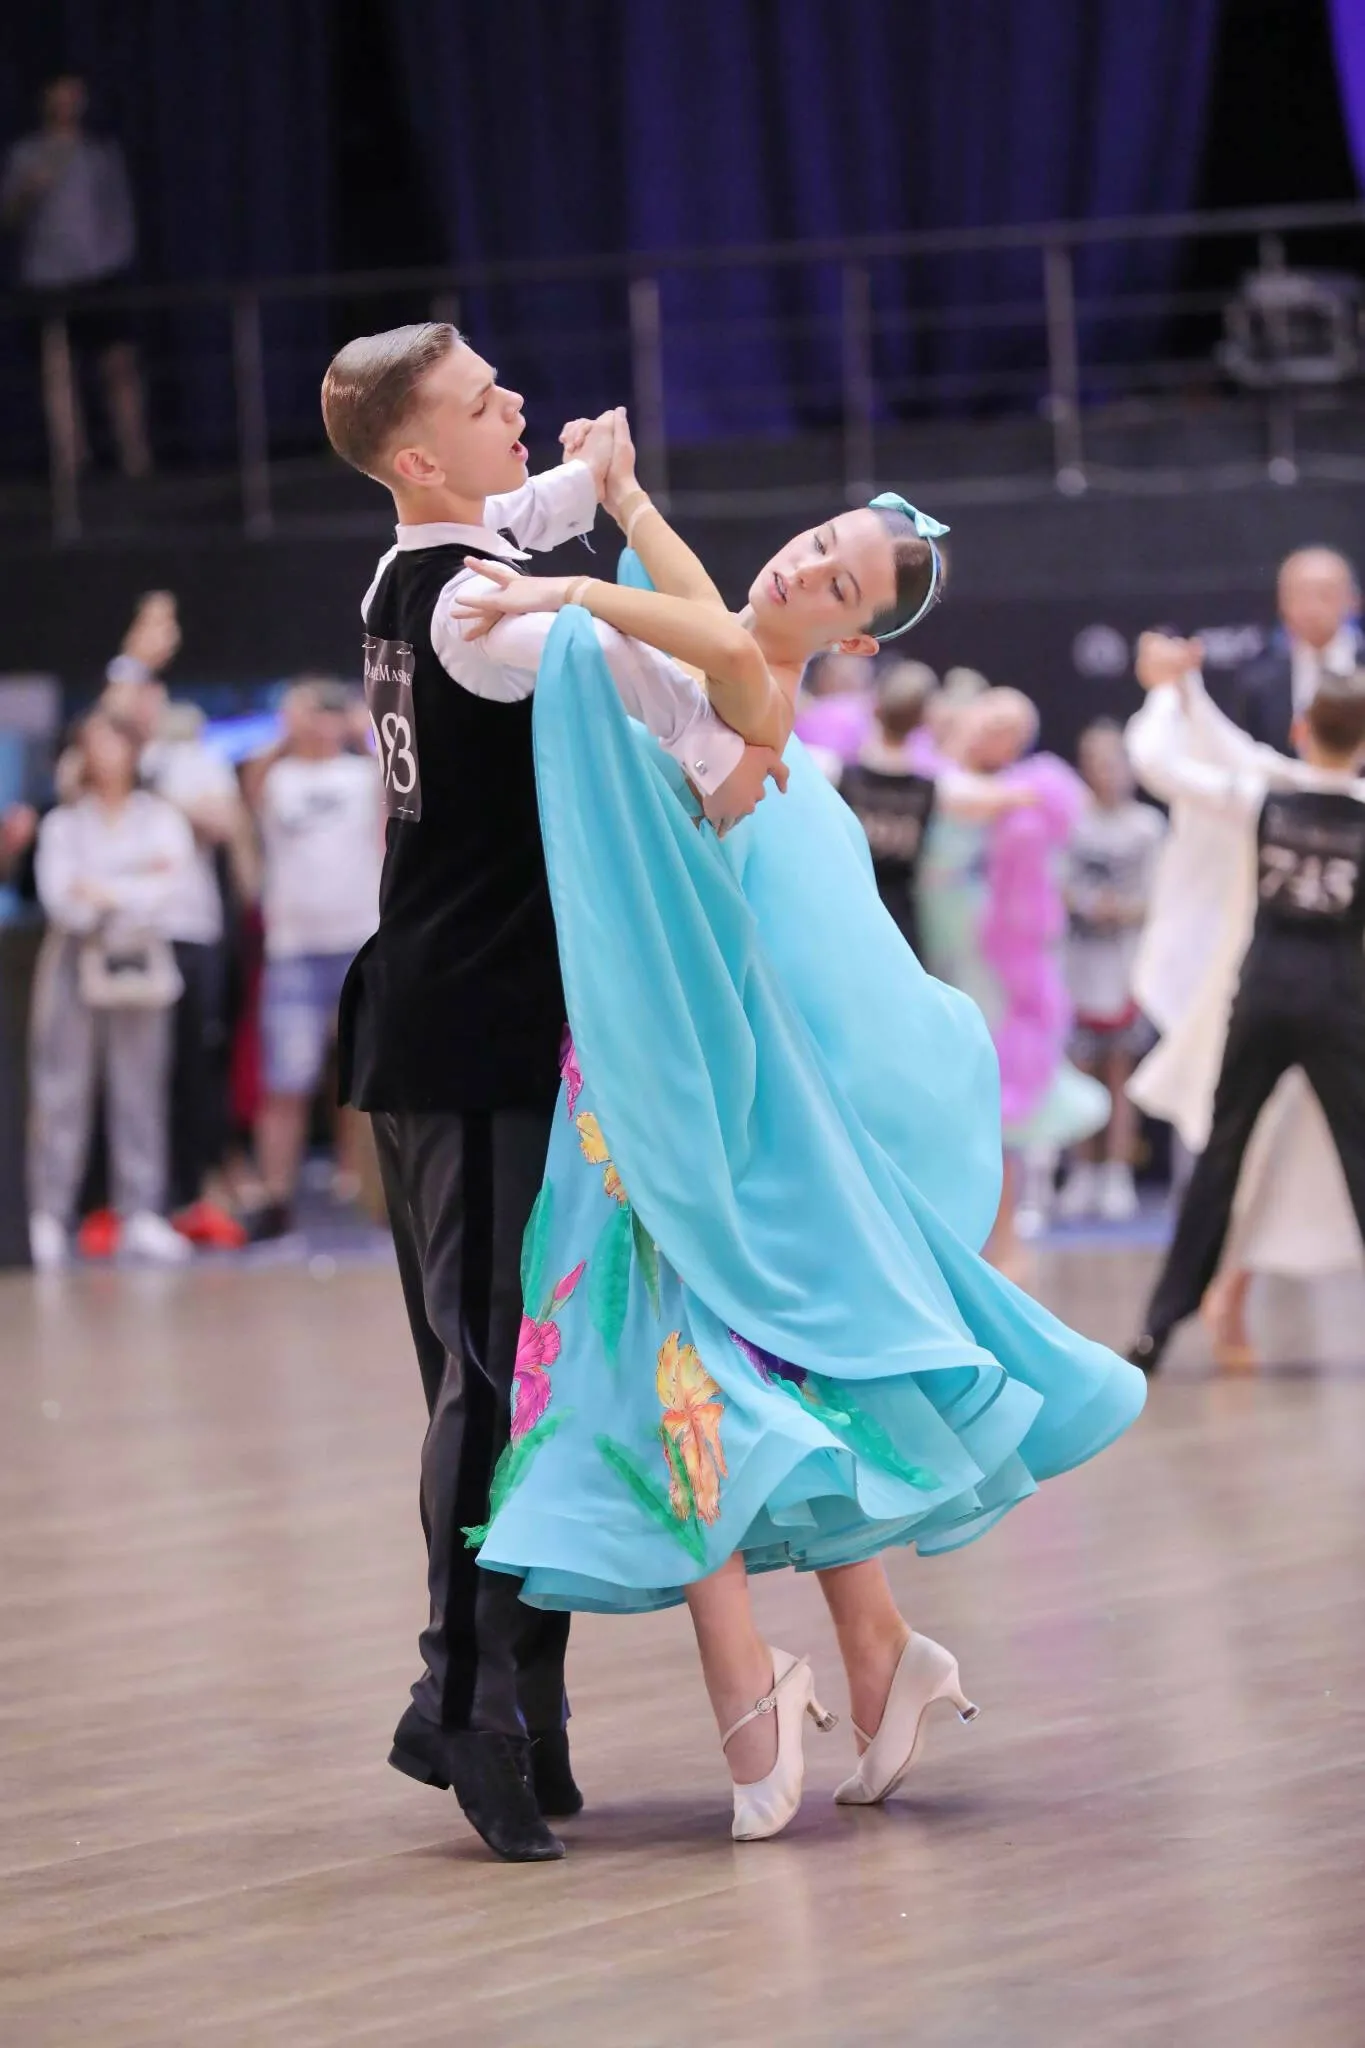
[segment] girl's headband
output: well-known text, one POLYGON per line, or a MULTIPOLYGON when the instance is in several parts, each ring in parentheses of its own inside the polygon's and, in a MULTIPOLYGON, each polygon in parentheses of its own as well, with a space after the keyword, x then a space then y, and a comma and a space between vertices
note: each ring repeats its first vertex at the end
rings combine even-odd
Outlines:
POLYGON ((931 578, 925 598, 912 617, 893 630, 878 637, 878 645, 884 645, 904 635, 921 621, 941 597, 944 577, 942 556, 934 543, 936 538, 948 534, 951 529, 915 507, 896 493, 885 492, 871 500, 869 509, 898 511, 910 520, 917 535, 928 543, 931 557, 931 578))

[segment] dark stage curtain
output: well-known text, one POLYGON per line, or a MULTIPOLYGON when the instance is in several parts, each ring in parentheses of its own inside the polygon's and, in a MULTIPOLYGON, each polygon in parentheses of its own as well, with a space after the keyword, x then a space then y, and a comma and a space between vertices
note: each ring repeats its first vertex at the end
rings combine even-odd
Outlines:
MULTIPOLYGON (((454 259, 732 246, 786 238, 1112 216, 1179 209, 1194 191, 1218 0, 895 0, 503 0, 492 10, 468 0, 388 0, 405 61, 408 94, 454 259)), ((677 438, 788 429, 838 412, 840 277, 836 270, 775 272, 742 267, 664 276, 669 431, 677 438)), ((1038 257, 976 254, 875 267, 873 305, 888 321, 876 351, 880 387, 895 405, 921 398, 977 404, 1040 385, 1042 328, 1022 332, 1001 318, 1010 305, 1041 311, 1038 257), (1000 323, 977 331, 920 325, 937 307, 989 306, 1000 323)), ((463 310, 477 340, 528 322, 540 341, 517 356, 548 405, 602 404, 624 388, 624 363, 582 338, 613 306, 612 294, 576 286, 502 291, 463 310)), ((1172 274, 1172 251, 1088 252, 1077 273, 1082 295, 1101 297, 1121 274, 1126 288, 1158 288, 1172 274)), ((1087 322, 1086 343, 1101 358, 1140 352, 1143 332, 1097 316, 1087 322)))
MULTIPOLYGON (((11 8, 0 66, 0 112, 4 145, 36 125, 36 102, 43 81, 61 70, 79 71, 93 86, 91 129, 118 137, 128 158, 139 223, 138 282, 176 283, 276 277, 326 268, 329 252, 328 0, 48 0, 48 5, 11 8)), ((229 322, 224 312, 194 309, 141 321, 144 350, 152 377, 152 432, 163 455, 221 453, 231 447, 234 421, 229 322)), ((327 356, 325 315, 306 302, 267 310, 265 332, 271 424, 278 438, 317 437, 317 385, 327 356)), ((10 336, 15 374, 24 358, 10 336)))
POLYGON ((1330 0, 1331 22, 1343 110, 1358 181, 1365 190, 1365 9, 1359 0, 1330 0))
MULTIPOLYGON (((575 0, 565 7, 540 0, 498 0, 494 6, 466 5, 457 0, 388 0, 387 17, 400 54, 414 136, 444 230, 447 257, 461 263, 610 254, 626 246, 628 206, 619 123, 624 81, 620 0, 575 0)), ((538 444, 572 412, 597 412, 629 394, 625 286, 568 280, 529 287, 509 283, 465 293, 458 309, 460 323, 511 384, 526 392, 532 429, 538 444)))

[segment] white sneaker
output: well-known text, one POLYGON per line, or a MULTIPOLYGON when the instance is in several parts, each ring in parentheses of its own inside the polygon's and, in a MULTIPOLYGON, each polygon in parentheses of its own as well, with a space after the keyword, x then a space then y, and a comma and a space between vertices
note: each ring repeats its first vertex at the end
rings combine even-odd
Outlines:
POLYGON ((1098 1213, 1105 1221, 1118 1223, 1131 1220, 1138 1213, 1139 1203, 1131 1169, 1124 1161, 1110 1161, 1105 1164, 1101 1174, 1098 1198, 1098 1213))
POLYGON ((31 1215, 29 1222, 30 1249, 33 1266, 39 1273, 59 1270, 69 1262, 70 1248, 67 1232, 54 1216, 42 1212, 31 1215))
POLYGON ((140 1212, 127 1219, 123 1225, 120 1248, 126 1254, 155 1263, 169 1265, 185 1263, 193 1256, 192 1247, 165 1218, 151 1212, 140 1212))
POLYGON ((1071 1168, 1057 1201, 1056 1212, 1061 1221, 1077 1221, 1093 1215, 1096 1209, 1100 1192, 1098 1170, 1090 1161, 1078 1161, 1071 1168))

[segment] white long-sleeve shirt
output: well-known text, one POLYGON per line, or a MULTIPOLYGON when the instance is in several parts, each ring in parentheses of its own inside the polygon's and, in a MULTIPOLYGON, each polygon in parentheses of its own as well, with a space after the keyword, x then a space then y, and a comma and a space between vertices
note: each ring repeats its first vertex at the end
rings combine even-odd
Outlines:
MULTIPOLYGON (((1210 735, 1196 728, 1178 689, 1152 690, 1124 732, 1127 750, 1138 780, 1149 793, 1170 807, 1170 827, 1157 860, 1148 909, 1132 970, 1133 996, 1162 1033, 1171 1032, 1200 995, 1208 962, 1221 946, 1229 905, 1249 901, 1252 861, 1248 842, 1199 805, 1181 800, 1173 763, 1193 758, 1221 765, 1224 756, 1210 735)), ((1244 745, 1255 744, 1239 733, 1244 745)))
POLYGON ((85 936, 105 924, 114 932, 152 932, 166 937, 177 896, 195 860, 194 837, 185 818, 172 804, 147 792, 135 790, 115 813, 90 796, 59 806, 43 820, 37 841, 35 875, 38 897, 51 924, 69 934, 85 936), (105 901, 91 902, 84 891, 97 890, 105 901))
POLYGON ((1271 790, 1334 791, 1365 799, 1365 783, 1348 771, 1321 769, 1252 739, 1212 702, 1198 673, 1190 673, 1182 691, 1171 684, 1149 693, 1156 703, 1145 735, 1138 733, 1137 756, 1145 762, 1149 783, 1160 782, 1163 802, 1191 802, 1202 810, 1245 821, 1254 820, 1271 790))
MULTIPOLYGON (((595 620, 599 644, 626 711, 646 726, 685 770, 703 795, 710 795, 731 774, 743 755, 744 741, 716 715, 696 681, 671 658, 595 620)), ((397 526, 395 547, 384 556, 362 604, 363 616, 384 572, 399 551, 449 545, 474 548, 514 565, 526 561, 528 550, 547 550, 590 530, 598 507, 593 473, 579 460, 534 477, 517 492, 488 499, 482 527, 446 522, 397 526)), ((531 695, 555 614, 543 613, 504 618, 478 641, 466 638, 471 622, 454 618, 453 607, 492 584, 472 569, 462 569, 445 584, 432 613, 432 648, 451 679, 473 694, 507 704, 531 695)))

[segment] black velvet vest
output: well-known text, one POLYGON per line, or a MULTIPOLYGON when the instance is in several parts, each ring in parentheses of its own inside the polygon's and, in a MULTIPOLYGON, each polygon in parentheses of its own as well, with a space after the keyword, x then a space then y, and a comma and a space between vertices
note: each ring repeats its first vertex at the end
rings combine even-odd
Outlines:
POLYGON ((531 698, 510 705, 477 697, 452 680, 431 648, 430 624, 440 592, 476 549, 454 544, 398 553, 382 575, 366 610, 366 690, 378 740, 388 813, 378 932, 355 960, 342 996, 339 1061, 342 1098, 365 1110, 454 1112, 550 1106, 558 1085, 558 1053, 565 1011, 535 788, 531 698))

